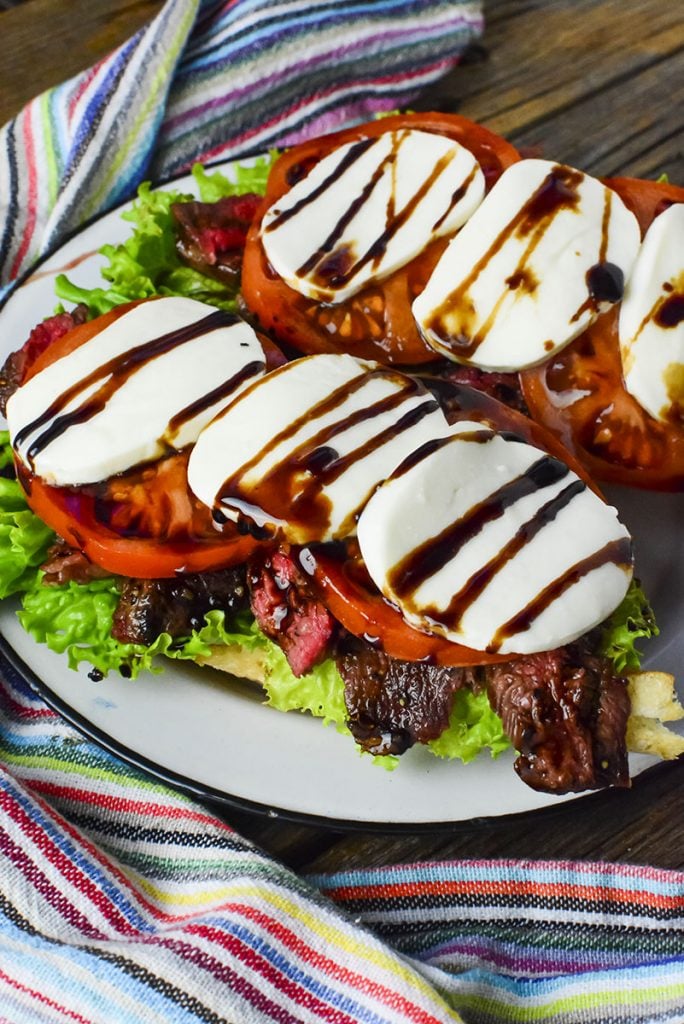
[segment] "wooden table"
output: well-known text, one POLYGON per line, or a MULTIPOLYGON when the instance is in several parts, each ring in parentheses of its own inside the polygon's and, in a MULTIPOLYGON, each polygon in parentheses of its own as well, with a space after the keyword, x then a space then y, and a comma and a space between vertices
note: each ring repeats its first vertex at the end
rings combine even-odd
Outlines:
MULTIPOLYGON (((484 123, 519 146, 571 163, 598 175, 628 174, 654 178, 665 172, 673 182, 683 183, 684 20, 679 3, 647 0, 490 0, 485 6, 488 25, 482 46, 474 47, 466 63, 422 96, 414 107, 458 112, 484 123)), ((604 859, 684 868, 684 763, 675 763, 638 779, 631 791, 601 793, 523 819, 466 824, 435 834, 342 833, 239 813, 228 815, 236 828, 297 869, 318 871, 385 864, 416 859, 476 857, 533 857, 604 859)), ((116 45, 162 6, 151 0, 32 0, 0 14, 0 123, 36 92, 79 70, 116 45)))

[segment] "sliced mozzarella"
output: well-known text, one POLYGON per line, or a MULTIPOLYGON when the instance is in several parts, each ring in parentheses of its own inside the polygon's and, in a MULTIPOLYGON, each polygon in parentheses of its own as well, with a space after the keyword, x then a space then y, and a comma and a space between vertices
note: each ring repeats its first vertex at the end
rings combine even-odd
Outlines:
POLYGON ((655 219, 644 238, 620 311, 619 332, 625 387, 653 417, 662 421, 675 420, 679 422, 684 414, 684 204, 676 204, 668 208, 655 219))
POLYGON ((358 541, 372 579, 387 598, 398 606, 408 622, 421 630, 438 633, 474 649, 516 653, 543 651, 570 642, 606 618, 622 600, 632 575, 630 539, 615 512, 564 465, 532 446, 497 435, 481 425, 460 423, 452 435, 427 446, 406 461, 372 496, 358 522, 358 541))
POLYGON ((341 302, 372 281, 382 279, 417 256, 433 239, 456 231, 471 215, 484 196, 484 176, 472 153, 456 142, 436 134, 404 129, 342 145, 324 158, 309 173, 267 211, 262 222, 262 240, 269 262, 286 283, 302 294, 320 301, 341 302))
POLYGON ((545 360, 585 329, 610 304, 619 300, 635 259, 640 237, 637 220, 618 195, 594 178, 566 166, 536 159, 524 160, 507 169, 470 220, 449 245, 412 309, 427 343, 450 358, 488 370, 516 371, 545 360))
POLYGON ((277 528, 286 539, 299 543, 340 538, 355 532, 356 517, 379 481, 385 478, 413 449, 449 430, 446 421, 434 398, 416 381, 392 370, 345 355, 316 355, 286 364, 252 385, 203 431, 189 459, 188 478, 194 494, 220 517, 242 519, 259 527, 277 528))
POLYGON ((51 364, 18 389, 8 402, 7 417, 13 445, 21 460, 47 483, 64 486, 96 482, 163 454, 171 447, 179 449, 196 440, 201 428, 254 377, 263 373, 265 361, 261 345, 252 328, 232 315, 195 300, 173 297, 157 299, 134 306, 81 346, 51 364))

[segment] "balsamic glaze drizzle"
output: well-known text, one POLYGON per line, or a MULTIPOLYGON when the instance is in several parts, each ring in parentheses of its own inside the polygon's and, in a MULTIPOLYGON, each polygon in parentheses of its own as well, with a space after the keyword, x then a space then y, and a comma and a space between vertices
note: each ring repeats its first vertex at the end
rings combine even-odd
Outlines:
POLYGON ((33 469, 35 457, 53 441, 75 425, 86 422, 102 411, 110 397, 140 369, 162 355, 215 329, 236 323, 239 318, 219 309, 202 319, 133 347, 126 352, 115 356, 66 389, 47 409, 17 432, 13 446, 18 450, 32 435, 37 434, 27 449, 25 459, 33 469), (100 382, 96 391, 69 412, 62 411, 87 390, 100 382))
MULTIPOLYGON (((296 274, 302 277, 314 272, 320 287, 338 289, 345 285, 369 263, 377 268, 391 240, 410 218, 420 203, 455 158, 457 151, 453 150, 439 158, 427 176, 415 189, 410 199, 399 212, 396 208, 396 186, 394 182, 399 151, 409 132, 407 129, 388 133, 391 139, 391 151, 380 161, 360 193, 354 197, 324 240, 297 269, 296 274), (357 256, 350 245, 341 241, 346 228, 367 202, 390 169, 394 181, 388 199, 384 230, 368 247, 365 252, 357 256)), ((303 210, 315 200, 370 148, 381 143, 388 136, 379 136, 355 144, 318 186, 288 209, 280 212, 264 228, 265 232, 271 232, 303 210)), ((476 164, 463 183, 452 193, 446 208, 432 227, 432 232, 437 232, 453 208, 465 195, 479 171, 476 164)))
MULTIPOLYGON (((379 367, 347 381, 286 426, 265 446, 245 462, 219 489, 214 502, 214 508, 229 507, 260 522, 297 524, 313 536, 321 536, 328 532, 331 522, 331 503, 324 492, 326 487, 358 463, 439 408, 438 404, 416 379, 398 374, 390 368, 379 367), (336 418, 304 440, 267 471, 260 473, 258 481, 246 485, 245 480, 264 458, 280 444, 294 438, 304 425, 323 418, 344 404, 350 396, 379 376, 395 380, 400 386, 388 394, 336 418), (335 438, 357 425, 395 409, 400 412, 391 424, 373 434, 343 456, 334 446, 335 438), (407 401, 424 394, 424 399, 403 413, 399 410, 407 401)), ((351 512, 353 520, 359 514, 361 506, 351 512)), ((353 526, 353 522, 344 524, 343 530, 353 526)))
POLYGON ((391 591, 405 604, 427 579, 441 571, 456 555, 461 548, 481 532, 486 525, 503 516, 506 510, 524 497, 546 487, 550 486, 567 476, 569 469, 558 460, 544 455, 520 475, 502 486, 472 507, 456 521, 450 524, 438 535, 430 538, 414 549, 391 569, 387 576, 391 591))
MULTIPOLYGON (((498 233, 491 244, 465 277, 432 312, 425 325, 429 332, 462 358, 472 358, 486 337, 507 295, 512 290, 533 292, 539 283, 529 268, 531 257, 541 241, 548 226, 561 209, 579 210, 579 187, 585 176, 582 172, 563 165, 554 165, 534 192, 498 233), (505 244, 514 235, 527 240, 525 248, 514 271, 507 278, 506 287, 498 298, 484 323, 476 330, 473 323, 474 309, 467 295, 474 283, 505 244), (452 321, 456 312, 461 321, 457 328, 452 321)), ((604 207, 603 234, 607 240, 607 214, 604 207)), ((610 200, 609 195, 606 200, 609 214, 610 200)), ((605 249, 607 241, 602 243, 602 253, 605 249)))
POLYGON ((533 621, 568 589, 589 573, 611 562, 619 566, 630 567, 632 562, 632 542, 628 537, 609 542, 600 549, 587 556, 569 568, 540 592, 535 598, 498 629, 487 651, 496 653, 507 638, 530 628, 533 621))

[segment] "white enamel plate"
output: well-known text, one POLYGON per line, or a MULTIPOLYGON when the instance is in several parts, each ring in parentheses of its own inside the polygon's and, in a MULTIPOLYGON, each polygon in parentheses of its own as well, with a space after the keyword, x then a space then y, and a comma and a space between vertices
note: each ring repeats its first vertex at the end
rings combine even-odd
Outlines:
MULTIPOLYGON (((0 634, 6 656, 52 706, 97 742, 155 775, 197 795, 324 824, 416 828, 529 811, 556 806, 560 799, 539 794, 522 784, 513 771, 511 753, 492 760, 485 754, 468 766, 439 760, 424 749, 415 747, 402 757, 396 770, 388 772, 358 753, 353 740, 305 714, 283 714, 261 705, 261 690, 214 671, 170 662, 161 675, 143 675, 133 682, 114 674, 98 683, 88 679, 87 667, 76 673, 68 668, 66 659, 35 643, 19 626, 12 601, 0 603, 0 634)), ((656 612, 662 635, 649 644, 646 666, 678 673, 684 655, 684 638, 679 631, 684 605, 684 559, 681 542, 684 496, 620 490, 609 494, 635 538, 637 569, 656 612)), ((105 261, 96 251, 104 244, 122 242, 131 230, 117 210, 94 222, 61 247, 15 290, 0 311, 0 363, 25 341, 32 326, 55 308, 54 277, 62 271, 87 288, 102 284, 99 272, 105 261)), ((656 762, 641 755, 632 759, 632 775, 638 774, 656 762)), ((195 193, 192 177, 173 182, 169 187, 195 193)))

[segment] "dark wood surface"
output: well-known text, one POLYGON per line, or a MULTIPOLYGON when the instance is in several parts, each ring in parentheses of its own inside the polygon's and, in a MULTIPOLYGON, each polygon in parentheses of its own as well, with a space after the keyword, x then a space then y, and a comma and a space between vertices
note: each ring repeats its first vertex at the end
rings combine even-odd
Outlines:
MULTIPOLYGON (((652 178, 666 172, 673 182, 684 183, 684 14, 681 3, 646 0, 491 0, 485 3, 487 30, 481 45, 473 48, 466 63, 418 99, 415 108, 455 111, 482 122, 532 152, 568 162, 599 175, 627 174, 652 178)), ((330 870, 432 858, 497 857, 601 859, 684 868, 684 762, 661 767, 637 780, 631 791, 601 793, 525 818, 468 823, 437 833, 386 834, 365 832, 345 833, 237 812, 227 813, 227 821, 299 871, 330 870)), ((71 75, 114 47, 162 6, 151 0, 30 0, 0 13, 0 123, 36 92, 71 75)))

